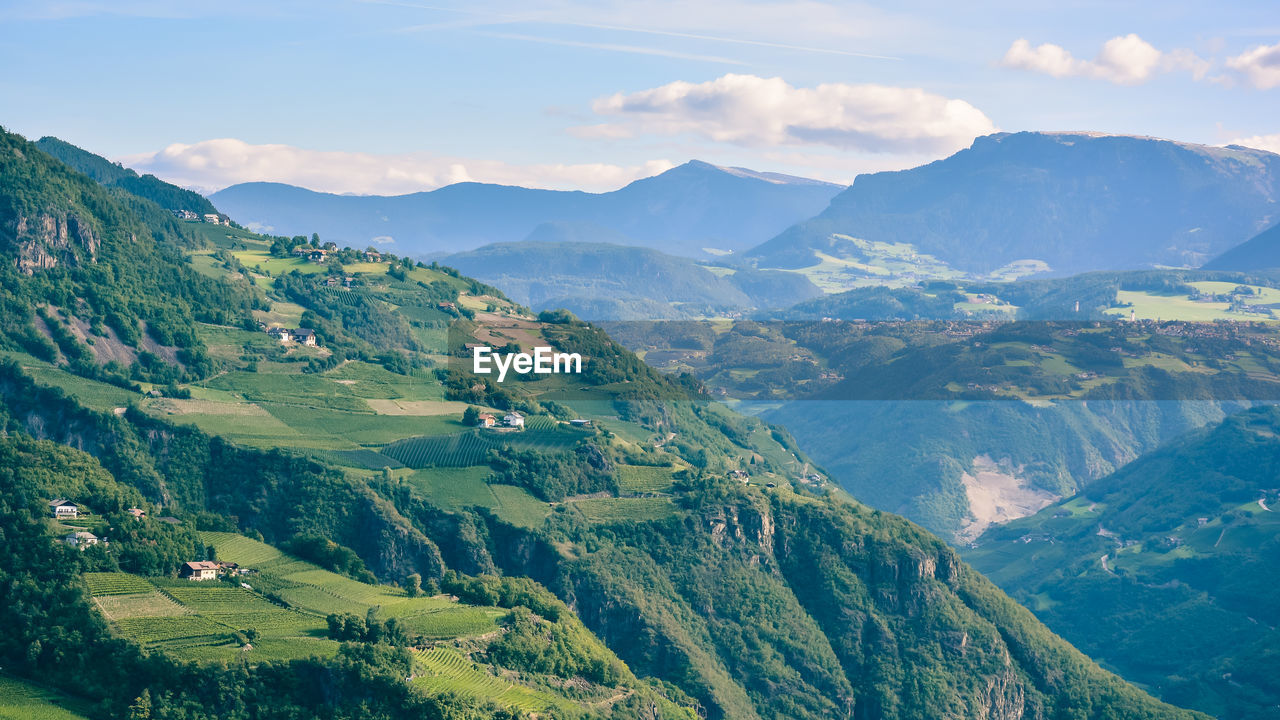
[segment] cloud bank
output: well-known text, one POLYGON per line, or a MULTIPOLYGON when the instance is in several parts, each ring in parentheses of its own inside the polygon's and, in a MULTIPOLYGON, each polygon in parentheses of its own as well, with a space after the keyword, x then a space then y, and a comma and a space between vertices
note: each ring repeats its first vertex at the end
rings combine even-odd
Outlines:
POLYGON ((764 78, 752 75, 731 74, 703 83, 675 82, 651 89, 599 98, 591 105, 594 111, 613 120, 571 130, 580 137, 615 139, 646 135, 690 135, 725 143, 753 147, 817 145, 870 153, 947 153, 966 147, 974 138, 997 130, 991 120, 974 106, 962 100, 948 98, 919 89, 866 84, 827 83, 811 88, 796 88, 780 78, 764 78))
POLYGON ((1211 64, 1184 48, 1163 53, 1135 33, 1108 39, 1093 60, 1078 59, 1069 51, 1058 45, 1046 43, 1034 47, 1025 39, 1018 39, 1010 47, 1000 62, 1007 67, 1045 74, 1055 77, 1092 77, 1123 85, 1137 85, 1147 81, 1157 74, 1180 70, 1189 72, 1197 79, 1204 77, 1211 64))
POLYGON ((1239 55, 1227 59, 1226 64, 1228 68, 1242 76, 1257 89, 1270 89, 1280 86, 1280 43, 1271 46, 1261 45, 1252 48, 1239 55))
POLYGON ((157 152, 118 158, 123 164, 180 185, 211 191, 242 182, 263 181, 286 183, 324 192, 363 194, 402 194, 433 189, 448 184, 471 181, 553 189, 613 190, 631 181, 659 173, 675 166, 667 160, 655 160, 631 167, 604 163, 513 165, 498 161, 457 158, 424 153, 385 154, 313 150, 278 144, 253 144, 230 138, 206 140, 192 144, 173 144, 157 152))

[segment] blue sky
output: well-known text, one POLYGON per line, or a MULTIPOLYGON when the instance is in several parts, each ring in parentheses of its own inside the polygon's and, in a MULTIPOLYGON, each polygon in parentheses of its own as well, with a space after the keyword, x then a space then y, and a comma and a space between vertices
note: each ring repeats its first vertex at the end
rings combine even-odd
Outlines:
POLYGON ((845 182, 862 172, 913 166, 948 154, 993 130, 1066 129, 1141 134, 1215 145, 1238 140, 1280 152, 1280 13, 1271 2, 1137 2, 971 2, 823 3, 816 0, 675 2, 663 0, 615 2, 402 1, 221 2, 0 0, 0 124, 34 139, 48 133, 186 185, 211 189, 246 180, 277 180, 335 192, 404 193, 463 179, 603 191, 692 158, 845 182))

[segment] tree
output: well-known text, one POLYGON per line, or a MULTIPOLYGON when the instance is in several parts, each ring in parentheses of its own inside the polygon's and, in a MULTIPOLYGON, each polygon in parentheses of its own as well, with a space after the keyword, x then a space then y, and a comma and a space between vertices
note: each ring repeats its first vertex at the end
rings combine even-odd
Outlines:
POLYGON ((142 693, 138 696, 134 703, 129 708, 129 720, 149 720, 152 716, 152 704, 149 689, 143 689, 142 693))
POLYGON ((465 410, 462 417, 462 421, 464 425, 471 426, 478 424, 480 412, 479 408, 469 405, 465 410))
POLYGON ((416 573, 412 573, 405 578, 404 585, 406 591, 409 597, 416 597, 420 595, 422 591, 422 579, 420 574, 416 573))

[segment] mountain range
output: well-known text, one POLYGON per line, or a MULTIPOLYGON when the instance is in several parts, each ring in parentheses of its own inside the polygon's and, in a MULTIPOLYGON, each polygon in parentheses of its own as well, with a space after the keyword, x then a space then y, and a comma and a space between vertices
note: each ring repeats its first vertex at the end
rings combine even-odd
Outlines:
POLYGON ((529 314, 493 288, 444 267, 338 248, 323 265, 276 251, 276 239, 217 224, 180 223, 152 200, 89 179, 14 134, 0 133, 0 278, 5 291, 0 336, 8 359, 0 365, 0 584, 0 664, 24 683, 48 684, 81 700, 90 716, 238 720, 575 717, 616 720, 797 718, 865 720, 931 717, 1177 719, 1203 717, 1161 702, 1096 665, 959 560, 953 548, 914 524, 854 501, 813 465, 782 430, 712 402, 689 376, 662 376, 599 329, 561 313, 529 314), (551 346, 591 357, 580 376, 496 383, 448 360, 477 342, 551 346), (267 326, 310 327, 312 343, 282 343, 267 326), (520 417, 504 431, 476 426, 492 414, 520 417), (180 569, 226 575, 198 582, 177 578, 180 569))
POLYGON ((469 250, 489 243, 540 240, 605 242, 642 246, 682 256, 707 257, 744 250, 768 239, 788 226, 822 210, 841 186, 809 179, 690 161, 656 176, 639 180, 615 191, 597 194, 533 189, 477 183, 459 183, 431 191, 399 196, 358 196, 321 193, 283 184, 254 182, 231 186, 209 196, 217 206, 246 225, 275 234, 293 235, 317 232, 328 240, 361 247, 372 244, 404 254, 420 256, 469 250))
POLYGON ((908 246, 912 253, 934 257, 960 272, 984 275, 1017 261, 1038 260, 1058 274, 1171 266, 1198 266, 1280 220, 1280 155, 1242 147, 1212 147, 1150 138, 1089 133, 1018 132, 979 137, 970 147, 942 160, 908 170, 861 175, 819 215, 792 227, 744 254, 760 267, 802 268, 819 264, 820 254, 857 262, 867 255, 853 240, 889 246, 908 246))

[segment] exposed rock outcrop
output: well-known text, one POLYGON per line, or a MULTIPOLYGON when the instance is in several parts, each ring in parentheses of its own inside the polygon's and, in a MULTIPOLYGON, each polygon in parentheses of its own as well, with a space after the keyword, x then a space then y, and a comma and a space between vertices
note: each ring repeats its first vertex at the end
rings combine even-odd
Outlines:
POLYGON ((101 239, 89 223, 72 214, 48 214, 43 213, 33 216, 19 215, 7 229, 17 250, 17 265, 21 272, 28 275, 64 264, 73 264, 83 261, 94 262, 101 245, 101 239))

